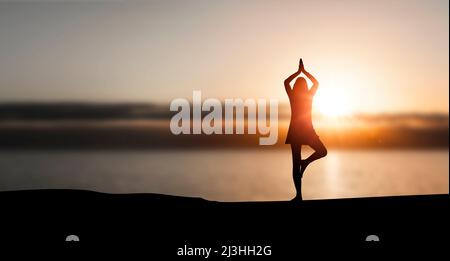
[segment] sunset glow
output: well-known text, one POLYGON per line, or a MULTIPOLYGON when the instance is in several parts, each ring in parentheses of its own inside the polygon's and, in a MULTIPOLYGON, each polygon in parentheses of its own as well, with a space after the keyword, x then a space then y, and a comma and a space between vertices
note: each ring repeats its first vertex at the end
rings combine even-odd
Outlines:
POLYGON ((320 82, 314 109, 328 116, 356 113, 392 113, 401 112, 448 113, 448 1, 345 1, 335 4, 325 1, 212 1, 193 0, 189 5, 174 1, 103 1, 70 4, 43 4, 40 9, 32 4, 4 5, 0 10, 0 27, 2 60, 0 66, 1 101, 74 101, 166 103, 177 97, 189 97, 193 90, 202 90, 206 97, 226 98, 231 97, 277 99, 282 103, 289 103, 283 85, 284 78, 296 71, 299 57, 305 61, 305 66, 320 82))
POLYGON ((325 116, 333 117, 336 116, 343 116, 350 115, 353 111, 349 102, 350 97, 352 93, 344 93, 337 91, 337 89, 325 89, 318 92, 315 98, 314 105, 319 113, 325 116))

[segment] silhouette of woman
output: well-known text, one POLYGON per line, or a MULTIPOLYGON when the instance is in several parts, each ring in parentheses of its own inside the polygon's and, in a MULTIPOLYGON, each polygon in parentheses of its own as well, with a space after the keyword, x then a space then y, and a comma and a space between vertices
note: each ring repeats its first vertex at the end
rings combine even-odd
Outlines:
POLYGON ((302 59, 300 59, 298 71, 291 75, 283 82, 290 101, 291 111, 291 120, 285 144, 291 144, 293 168, 293 178, 296 191, 296 195, 293 201, 302 200, 302 196, 301 187, 303 174, 310 163, 327 155, 327 150, 321 141, 313 128, 311 116, 312 102, 319 85, 318 81, 309 73, 305 70, 302 59), (309 145, 315 152, 305 159, 301 160, 301 149, 302 145, 309 145), (299 77, 295 80, 294 88, 291 89, 290 82, 303 72, 313 83, 313 85, 309 90, 305 78, 299 77))

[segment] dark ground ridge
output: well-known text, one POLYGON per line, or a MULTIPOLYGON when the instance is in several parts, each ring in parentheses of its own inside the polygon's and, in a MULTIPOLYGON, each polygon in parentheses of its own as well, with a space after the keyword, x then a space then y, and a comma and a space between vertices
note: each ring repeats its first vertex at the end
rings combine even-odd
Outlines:
POLYGON ((188 243, 200 245, 209 245, 240 242, 247 244, 269 244, 286 254, 311 245, 341 244, 345 245, 364 244, 366 235, 377 234, 386 245, 396 245, 400 242, 410 244, 426 244, 435 247, 448 243, 449 194, 355 198, 314 200, 306 200, 302 202, 278 201, 238 202, 224 202, 210 201, 200 198, 146 193, 130 194, 112 194, 81 190, 40 190, 6 191, 0 192, 0 204, 2 208, 1 220, 4 225, 1 238, 10 242, 23 242, 23 235, 31 233, 41 235, 41 241, 63 245, 65 236, 69 234, 77 234, 82 238, 85 245, 102 243, 115 244, 119 243, 152 246, 154 251, 174 254, 173 248, 188 243))

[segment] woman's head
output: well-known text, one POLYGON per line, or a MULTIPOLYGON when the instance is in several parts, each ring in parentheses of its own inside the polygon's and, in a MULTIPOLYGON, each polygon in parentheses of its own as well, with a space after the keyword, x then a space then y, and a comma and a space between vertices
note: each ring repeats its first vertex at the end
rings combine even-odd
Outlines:
POLYGON ((298 77, 295 82, 293 90, 294 90, 294 92, 302 93, 306 93, 308 90, 307 83, 304 77, 298 77))

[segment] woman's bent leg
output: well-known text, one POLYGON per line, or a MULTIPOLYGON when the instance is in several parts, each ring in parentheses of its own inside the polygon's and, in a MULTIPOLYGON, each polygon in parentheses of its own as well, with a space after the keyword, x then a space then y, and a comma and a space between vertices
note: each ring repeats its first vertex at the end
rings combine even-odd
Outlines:
POLYGON ((314 153, 310 155, 307 159, 301 161, 301 177, 302 177, 304 172, 309 164, 316 160, 317 160, 326 156, 327 154, 327 150, 321 140, 318 137, 311 140, 308 145, 314 150, 314 153))

